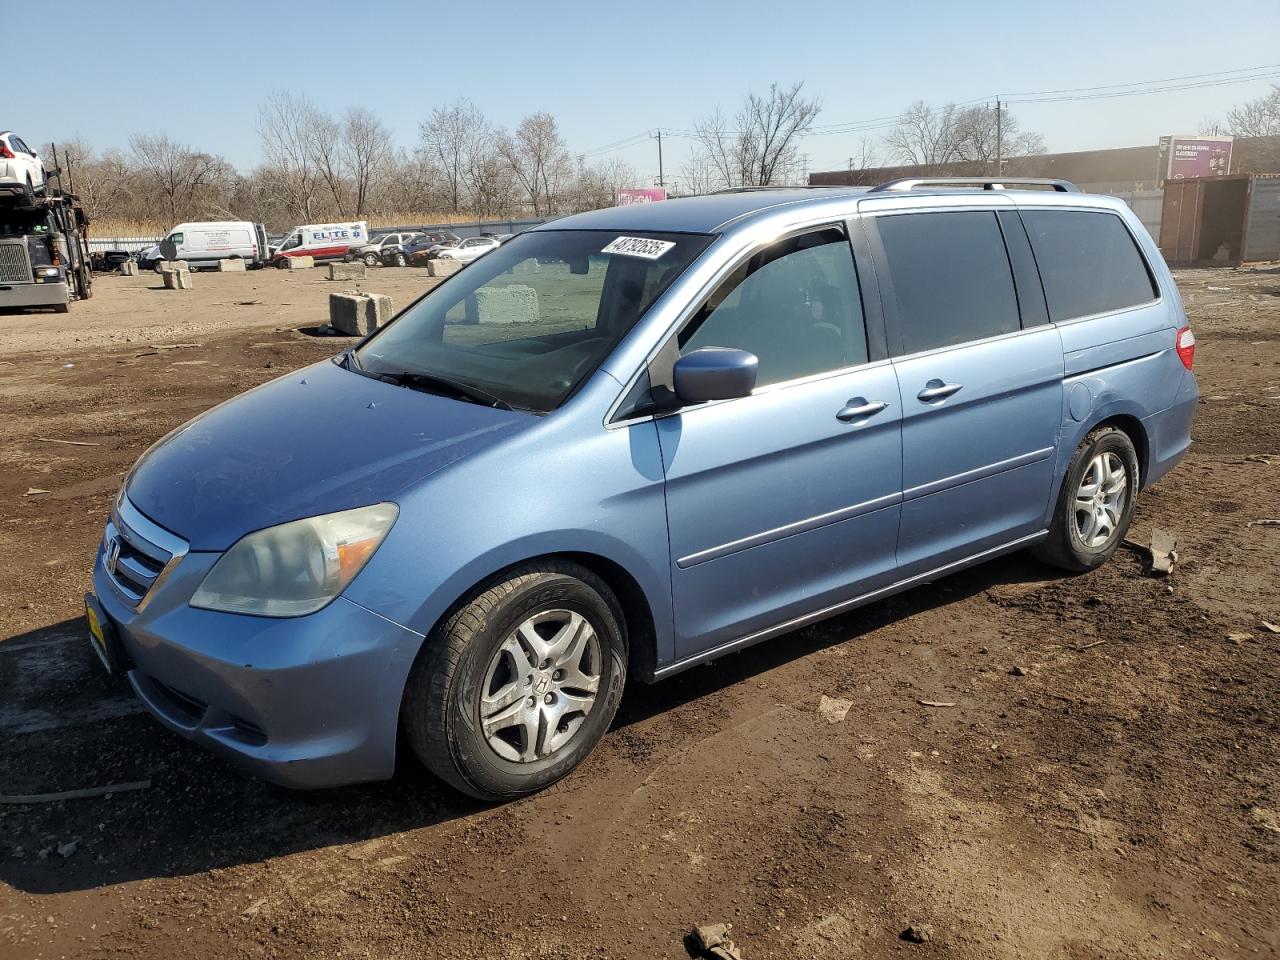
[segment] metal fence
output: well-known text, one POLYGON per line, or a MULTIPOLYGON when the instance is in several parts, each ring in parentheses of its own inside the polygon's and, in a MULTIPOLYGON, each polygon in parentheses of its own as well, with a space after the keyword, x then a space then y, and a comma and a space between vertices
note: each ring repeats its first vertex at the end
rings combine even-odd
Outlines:
MULTIPOLYGON (((410 224, 370 228, 370 238, 376 239, 389 233, 411 230, 422 231, 448 231, 464 239, 489 234, 515 234, 546 222, 542 219, 481 220, 465 223, 410 224)), ((88 240, 90 253, 112 250, 123 250, 132 253, 145 250, 160 242, 162 237, 92 237, 88 240)), ((268 236, 269 242, 278 244, 283 238, 284 234, 268 236)))

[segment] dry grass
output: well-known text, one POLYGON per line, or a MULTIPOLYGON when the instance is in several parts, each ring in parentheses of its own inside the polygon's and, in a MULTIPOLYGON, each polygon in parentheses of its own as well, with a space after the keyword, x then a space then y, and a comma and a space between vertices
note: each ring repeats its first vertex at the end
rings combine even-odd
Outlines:
MULTIPOLYGON (((138 220, 123 218, 105 218, 93 221, 90 228, 90 237, 148 238, 165 236, 174 224, 158 220, 138 220)), ((478 220, 474 215, 437 212, 407 212, 369 214, 364 217, 371 229, 375 228, 413 224, 461 224, 474 223, 478 220)))

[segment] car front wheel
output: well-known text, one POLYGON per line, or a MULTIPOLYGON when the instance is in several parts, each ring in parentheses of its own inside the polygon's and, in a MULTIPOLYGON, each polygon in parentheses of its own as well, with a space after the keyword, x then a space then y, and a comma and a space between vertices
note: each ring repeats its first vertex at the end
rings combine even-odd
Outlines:
POLYGON ((373 253, 368 253, 364 255, 363 260, 366 266, 371 268, 377 266, 379 263, 379 259, 377 255, 373 253))
POLYGON ((587 569, 568 562, 548 562, 517 567, 458 607, 426 640, 413 667, 402 704, 402 728, 414 752, 429 770, 462 792, 486 801, 510 800, 547 787, 575 769, 598 743, 616 713, 626 677, 627 642, 621 608, 607 585, 587 569))
POLYGON ((1100 566, 1115 552, 1128 529, 1135 511, 1140 469, 1135 448, 1127 434, 1115 427, 1102 427, 1087 435, 1072 457, 1056 504, 1048 538, 1033 549, 1033 553, 1044 562, 1074 572, 1084 572, 1100 566))

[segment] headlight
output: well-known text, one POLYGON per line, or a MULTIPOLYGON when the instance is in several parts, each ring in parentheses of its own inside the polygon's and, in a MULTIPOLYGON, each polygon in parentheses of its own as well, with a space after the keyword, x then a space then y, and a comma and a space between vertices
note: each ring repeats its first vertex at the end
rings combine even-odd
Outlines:
POLYGON ((273 617, 290 617, 311 614, 328 604, 346 588, 376 551, 398 516, 398 507, 392 503, 384 503, 286 523, 248 534, 231 547, 216 563, 190 601, 192 607, 273 617))

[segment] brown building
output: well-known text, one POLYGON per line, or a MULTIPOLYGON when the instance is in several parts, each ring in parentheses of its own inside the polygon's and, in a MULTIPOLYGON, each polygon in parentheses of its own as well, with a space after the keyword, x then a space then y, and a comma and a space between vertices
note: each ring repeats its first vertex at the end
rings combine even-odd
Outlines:
MULTIPOLYGON (((1155 184, 1160 178, 1158 147, 1154 145, 1011 158, 1004 162, 1003 174, 1012 177, 1048 177, 1068 180, 1081 185, 1135 183, 1155 184)), ((974 176, 995 173, 990 163, 960 163, 939 166, 909 165, 811 173, 809 180, 810 185, 869 185, 906 177, 933 176, 974 176)), ((1280 136, 1255 138, 1237 138, 1233 145, 1231 172, 1280 173, 1280 136)))

